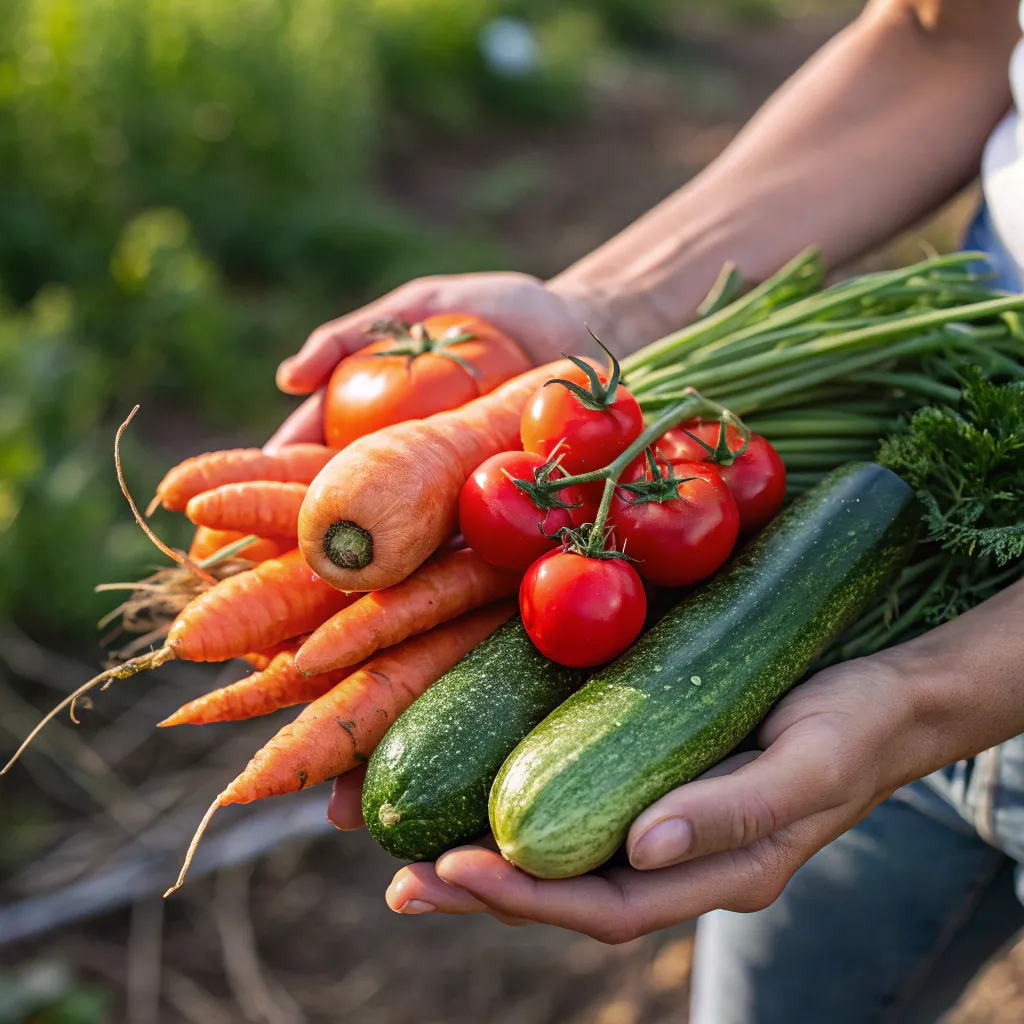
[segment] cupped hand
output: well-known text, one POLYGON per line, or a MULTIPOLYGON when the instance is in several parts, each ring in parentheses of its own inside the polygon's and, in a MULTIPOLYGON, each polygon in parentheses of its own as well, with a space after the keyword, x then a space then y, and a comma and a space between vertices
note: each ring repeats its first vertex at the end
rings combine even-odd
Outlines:
POLYGON ((764 752, 733 757, 698 780, 670 792, 636 818, 627 837, 630 867, 616 867, 573 879, 540 881, 519 870, 491 849, 471 845, 450 851, 433 864, 416 864, 400 869, 387 892, 387 902, 396 912, 488 913, 509 923, 547 922, 615 944, 720 908, 743 912, 765 908, 777 898, 795 871, 817 851, 854 825, 897 788, 932 768, 933 751, 927 730, 916 722, 913 688, 899 673, 897 660, 878 655, 825 670, 787 696, 764 722, 757 735, 764 752))
MULTIPOLYGON (((322 441, 322 388, 341 359, 367 344, 366 329, 377 320, 393 316, 413 322, 440 312, 471 312, 494 324, 519 342, 536 365, 551 361, 564 351, 575 352, 587 347, 586 323, 599 332, 615 331, 606 302, 583 292, 547 285, 532 276, 511 271, 421 278, 405 284, 371 304, 315 329, 297 354, 282 362, 276 375, 279 388, 288 394, 312 394, 285 422, 266 445, 270 448, 299 441, 322 441)), ((610 338, 613 343, 624 339, 610 338)))

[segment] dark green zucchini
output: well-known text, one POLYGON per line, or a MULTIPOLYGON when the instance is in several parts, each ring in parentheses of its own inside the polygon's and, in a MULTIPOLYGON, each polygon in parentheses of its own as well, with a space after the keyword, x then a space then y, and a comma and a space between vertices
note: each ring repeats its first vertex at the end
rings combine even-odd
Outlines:
POLYGON ((501 851, 510 861, 538 877, 571 877, 598 867, 621 845, 635 816, 666 792, 700 774, 734 749, 839 633, 899 570, 913 547, 921 514, 910 487, 893 473, 871 462, 838 469, 781 515, 732 564, 674 608, 617 661, 601 671, 535 728, 509 757, 496 778, 490 797, 490 822, 501 851))
POLYGON ((487 799, 493 778, 512 749, 540 721, 584 681, 585 672, 562 668, 544 658, 534 647, 517 617, 489 637, 425 692, 395 722, 370 759, 363 788, 363 814, 370 832, 393 856, 410 860, 434 859, 450 847, 475 839, 488 830, 487 799))

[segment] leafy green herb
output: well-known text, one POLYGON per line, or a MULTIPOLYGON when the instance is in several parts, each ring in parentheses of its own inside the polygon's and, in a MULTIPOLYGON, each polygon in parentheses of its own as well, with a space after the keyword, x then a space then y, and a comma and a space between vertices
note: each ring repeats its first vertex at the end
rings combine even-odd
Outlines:
POLYGON ((917 490, 926 510, 925 521, 931 539, 947 550, 974 556, 991 556, 1000 567, 1024 555, 1024 383, 993 384, 984 380, 976 369, 968 370, 959 410, 930 406, 913 415, 908 431, 885 440, 879 450, 878 461, 899 473, 917 490))
POLYGON ((877 461, 898 473, 915 488, 924 508, 923 521, 927 532, 914 559, 879 605, 864 615, 833 647, 821 664, 859 657, 904 641, 983 602, 1024 575, 1024 382, 992 383, 986 380, 976 368, 962 370, 963 387, 958 406, 929 406, 915 413, 905 428, 882 442, 877 461))

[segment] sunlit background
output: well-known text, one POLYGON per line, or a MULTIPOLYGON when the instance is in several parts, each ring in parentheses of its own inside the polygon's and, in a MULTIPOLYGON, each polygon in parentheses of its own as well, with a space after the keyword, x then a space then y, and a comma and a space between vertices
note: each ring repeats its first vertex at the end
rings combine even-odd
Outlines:
MULTIPOLYGON (((260 443, 291 406, 273 387, 273 368, 319 323, 419 273, 509 267, 548 276, 612 234, 711 161, 769 92, 857 10, 857 2, 768 0, 4 0, 0 5, 0 756, 11 750, 42 709, 89 675, 102 658, 95 624, 117 599, 92 593, 97 582, 137 579, 159 562, 120 498, 110 454, 114 427, 137 401, 142 408, 126 440, 126 471, 136 495, 147 498, 164 470, 182 456, 220 445, 260 443)), ((57 723, 0 788, 0 1023, 328 1021, 643 1024, 684 1020, 693 934, 687 926, 615 949, 549 929, 510 931, 486 920, 405 920, 389 914, 380 897, 395 864, 365 836, 327 834, 322 787, 287 805, 226 812, 190 883, 165 906, 159 899, 203 807, 282 720, 155 735, 154 722, 211 683, 205 669, 168 665, 154 680, 130 680, 99 696, 80 729, 57 723)), ((1015 959, 1004 961, 956 1018, 957 1022, 1021 1020, 1015 959)), ((187 542, 183 522, 165 514, 154 525, 171 543, 187 542)), ((954 241, 956 212, 928 232, 938 245, 954 241)))

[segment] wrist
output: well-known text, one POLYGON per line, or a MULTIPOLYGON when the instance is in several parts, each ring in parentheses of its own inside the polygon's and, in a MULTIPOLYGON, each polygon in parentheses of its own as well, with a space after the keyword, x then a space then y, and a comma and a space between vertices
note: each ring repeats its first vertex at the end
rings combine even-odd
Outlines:
POLYGON ((897 759, 901 774, 900 784, 922 777, 964 757, 972 756, 989 744, 983 743, 974 751, 964 731, 966 720, 961 700, 950 699, 962 686, 961 670, 954 652, 946 652, 940 657, 930 646, 910 642, 877 653, 863 660, 872 663, 877 671, 883 674, 889 691, 896 695, 899 712, 897 718, 897 744, 901 754, 897 759))
POLYGON ((548 283, 549 290, 561 300, 576 321, 584 324, 620 358, 630 354, 650 342, 656 340, 673 329, 660 312, 653 296, 640 290, 632 290, 622 285, 604 282, 589 282, 581 279, 565 280, 556 277, 548 283))
POLYGON ((752 285, 776 270, 782 261, 774 251, 759 252, 750 239, 775 236, 769 225, 761 224, 765 213, 739 189, 723 188, 723 177, 713 168, 621 233, 549 281, 547 286, 570 303, 579 302, 591 308, 593 318, 605 321, 610 336, 628 353, 688 324, 727 262, 734 262, 744 279, 752 285))

